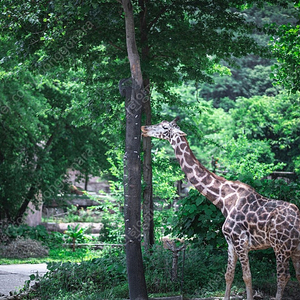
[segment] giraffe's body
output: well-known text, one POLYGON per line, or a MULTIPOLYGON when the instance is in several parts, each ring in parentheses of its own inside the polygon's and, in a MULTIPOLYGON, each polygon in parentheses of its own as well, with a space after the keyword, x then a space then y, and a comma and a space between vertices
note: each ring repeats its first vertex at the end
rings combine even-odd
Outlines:
POLYGON ((239 259, 241 263, 243 271, 243 278, 246 285, 247 296, 247 300, 253 300, 252 283, 248 254, 250 250, 266 249, 272 247, 275 253, 277 262, 277 289, 276 300, 281 300, 285 286, 290 277, 289 272, 289 259, 292 258, 296 273, 297 278, 300 284, 300 212, 296 206, 285 201, 269 199, 258 194, 253 188, 246 184, 236 181, 230 181, 211 172, 201 165, 192 152, 185 137, 185 133, 181 131, 175 121, 170 122, 164 121, 156 125, 142 127, 142 132, 144 136, 155 137, 168 140, 174 149, 177 159, 188 180, 193 184, 198 191, 206 197, 221 210, 226 219, 222 227, 222 231, 228 244, 228 260, 227 271, 225 275, 226 283, 226 290, 224 300, 230 300, 230 291, 234 276, 237 259, 239 259))

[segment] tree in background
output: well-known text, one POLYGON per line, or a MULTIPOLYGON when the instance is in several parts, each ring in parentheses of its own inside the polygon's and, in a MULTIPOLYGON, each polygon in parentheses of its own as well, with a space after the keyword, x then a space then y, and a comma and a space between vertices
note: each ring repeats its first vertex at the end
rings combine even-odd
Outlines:
MULTIPOLYGON (((114 148, 130 150, 130 155, 139 154, 139 132, 133 129, 136 122, 140 126, 140 110, 135 123, 132 115, 125 121, 124 111, 135 99, 136 89, 131 90, 132 98, 125 103, 118 94, 117 87, 120 78, 130 77, 122 6, 117 1, 98 1, 90 0, 73 3, 64 3, 57 1, 35 3, 31 2, 16 1, 12 4, 7 1, 1 1, 2 17, 0 22, 4 45, 2 62, 5 68, 1 69, 3 110, 11 106, 13 119, 2 113, 3 136, 14 131, 13 139, 5 139, 3 145, 6 149, 0 154, 1 165, 7 178, 23 180, 24 188, 16 189, 16 194, 9 194, 10 186, 4 176, 3 183, 7 189, 5 193, 1 190, 3 202, 13 203, 18 196, 22 201, 16 209, 16 217, 26 207, 28 200, 36 198, 40 190, 46 195, 50 188, 55 187, 54 192, 61 189, 66 169, 71 166, 85 173, 96 172, 102 165, 103 153, 114 148), (26 101, 16 101, 12 91, 17 95, 26 95, 26 101), (14 120, 25 120, 20 129, 14 120), (9 36, 15 46, 9 47, 9 36), (128 126, 125 135, 125 122, 128 126)), ((236 58, 249 54, 268 55, 267 47, 258 43, 250 34, 255 30, 260 31, 263 25, 249 19, 239 2, 215 1, 190 2, 184 1, 142 1, 133 1, 133 16, 136 27, 136 41, 141 67, 137 89, 144 88, 157 96, 144 102, 145 123, 150 123, 152 115, 154 119, 177 114, 183 115, 183 126, 189 127, 195 134, 193 138, 208 133, 215 146, 222 145, 220 153, 230 152, 236 154, 225 163, 232 166, 231 173, 252 169, 259 170, 262 159, 267 158, 265 171, 275 160, 269 148, 277 144, 255 139, 260 135, 251 126, 250 113, 237 103, 236 116, 243 113, 248 123, 240 124, 238 118, 234 124, 234 111, 229 117, 219 110, 215 114, 225 119, 211 119, 212 106, 199 100, 199 84, 205 81, 210 82, 214 73, 228 73, 228 66, 236 64, 236 58), (183 82, 187 85, 192 79, 196 92, 192 95, 193 103, 187 101, 189 94, 176 93, 174 87, 183 82), (240 147, 244 156, 256 161, 251 165, 237 163, 240 147), (244 132, 240 137, 234 134, 233 125, 245 129, 251 128, 251 132, 244 132), (250 145, 255 148, 250 154, 246 147, 250 145), (226 128, 223 122, 232 124, 226 128), (225 60, 225 67, 219 64, 225 60)), ((267 73, 262 65, 236 76, 245 87, 238 90, 239 84, 231 85, 234 101, 241 95, 249 97, 270 89, 270 82, 260 84, 253 88, 258 79, 267 73)), ((135 289, 131 290, 131 297, 136 298, 142 293, 147 298, 141 269, 140 248, 139 242, 134 244, 136 252, 129 249, 131 282, 135 281, 135 289), (136 262, 132 262, 135 253, 139 253, 136 262)), ((139 162, 136 156, 132 164, 125 165, 130 179, 134 181, 134 189, 125 188, 125 199, 128 191, 134 199, 133 215, 128 218, 134 223, 140 219, 140 190, 137 182, 140 178, 139 162)), ((144 172, 147 190, 144 194, 145 205, 144 216, 149 215, 148 221, 153 221, 150 143, 149 139, 144 146, 146 154, 144 172)), ((252 103, 251 111, 256 125, 267 133, 270 126, 269 121, 260 110, 261 103, 252 103)), ((292 134, 293 118, 286 120, 289 126, 285 130, 292 134)), ((225 110, 235 109, 235 105, 229 100, 225 110)), ((147 245, 154 242, 149 231, 147 245)), ((216 97, 223 98, 222 87, 216 97)), ((144 231, 152 226, 145 223, 144 231)), ((209 210, 210 217, 215 212, 209 210)), ((195 202, 202 205, 201 199, 195 202)), ((138 110, 142 109, 138 101, 138 110)), ((142 237, 138 230, 137 237, 142 237)), ((131 227, 127 226, 127 234, 131 227)))
MULTIPOLYGON (((14 39, 17 48, 6 52, 5 59, 9 65, 11 56, 23 63, 23 68, 31 71, 33 75, 48 80, 52 87, 58 77, 61 82, 66 71, 79 72, 71 80, 70 84, 81 84, 77 94, 71 94, 75 98, 66 106, 66 111, 74 113, 71 122, 76 128, 85 125, 90 126, 100 134, 102 139, 112 147, 122 147, 124 143, 124 118, 120 113, 124 106, 117 93, 116 85, 120 78, 125 78, 129 76, 124 33, 124 18, 120 4, 115 1, 100 2, 92 0, 73 3, 63 3, 59 1, 33 3, 31 2, 16 1, 12 4, 1 0, 1 30, 3 34, 14 39), (78 94, 86 96, 77 98, 78 94)), ((221 60, 233 65, 236 58, 249 54, 266 54, 267 47, 258 43, 250 34, 253 30, 260 31, 263 26, 248 18, 247 13, 239 13, 245 8, 238 2, 212 1, 192 2, 178 1, 134 1, 134 16, 137 27, 136 40, 141 59, 141 66, 143 74, 144 86, 150 86, 157 94, 156 100, 152 99, 145 103, 155 109, 155 118, 161 118, 162 112, 161 108, 163 103, 185 108, 186 104, 171 91, 173 86, 183 81, 194 80, 196 85, 203 81, 209 81, 215 72, 227 73, 227 69, 219 65, 221 60)), ((147 123, 151 122, 150 109, 145 106, 147 110, 147 123)), ((144 173, 151 171, 149 165, 145 165, 144 173)), ((250 5, 261 1, 249 1, 250 5)), ((282 3, 285 1, 270 1, 274 3, 282 3)), ((150 143, 146 147, 149 155, 150 143)), ((190 114, 193 111, 184 110, 190 114)), ((54 114, 60 110, 53 110, 54 114)), ((59 92, 54 89, 54 94, 59 92)), ((152 179, 150 174, 147 178, 152 179)))
MULTIPOLYGON (((58 76, 53 80, 36 75, 23 67, 16 58, 12 59, 6 56, 6 47, 10 46, 10 51, 14 51, 13 42, 4 37, 1 40, 1 53, 4 61, 1 65, 0 98, 1 116, 0 120, 1 146, 0 180, 1 192, 0 196, 1 218, 20 224, 29 202, 39 205, 42 195, 45 202, 52 201, 57 194, 68 190, 67 169, 77 170, 86 175, 98 175, 100 169, 105 170, 108 165, 102 154, 107 151, 106 144, 98 138, 92 127, 87 125, 79 126, 75 124, 75 120, 79 120, 81 116, 79 111, 71 108, 71 102, 85 100, 86 95, 80 94, 82 83, 74 83, 73 78, 80 75, 71 70, 62 76, 58 76)), ((56 67, 56 76, 61 70, 56 67)))
MULTIPOLYGON (((225 61, 224 65, 229 68, 230 75, 221 76, 215 73, 213 83, 204 83, 198 84, 198 91, 199 97, 209 100, 213 99, 214 107, 220 107, 227 111, 234 106, 235 100, 239 97, 249 98, 253 96, 265 95, 266 96, 275 96, 282 90, 282 86, 276 84, 276 79, 272 71, 276 65, 276 52, 271 43, 270 51, 262 55, 248 55, 237 59, 229 66, 225 61)), ((280 32, 279 28, 287 26, 296 27, 297 21, 297 9, 291 4, 281 6, 280 4, 271 6, 267 5, 262 7, 255 5, 250 6, 244 11, 246 19, 256 24, 265 30, 261 31, 256 31, 251 35, 258 43, 266 46, 270 44, 270 36, 274 42, 279 40, 280 32)))
POLYGON ((279 27, 274 24, 269 27, 270 33, 272 36, 270 44, 270 47, 274 55, 277 59, 278 63, 273 65, 273 73, 271 74, 272 78, 280 84, 284 86, 293 93, 300 91, 300 76, 299 63, 300 41, 299 34, 300 30, 299 21, 299 11, 300 3, 293 3, 293 7, 294 9, 290 15, 291 19, 293 17, 296 21, 283 24, 279 27))

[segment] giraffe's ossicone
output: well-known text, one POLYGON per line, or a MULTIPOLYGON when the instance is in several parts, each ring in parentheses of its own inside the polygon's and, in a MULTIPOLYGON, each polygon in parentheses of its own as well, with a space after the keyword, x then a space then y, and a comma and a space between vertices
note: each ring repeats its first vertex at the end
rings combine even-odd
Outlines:
POLYGON ((297 278, 300 284, 300 211, 294 204, 279 200, 269 199, 259 194, 250 186, 238 181, 230 181, 211 172, 202 165, 195 157, 188 144, 185 133, 181 131, 176 122, 178 118, 170 122, 164 121, 155 125, 141 127, 143 137, 153 137, 168 140, 174 149, 177 160, 190 183, 202 194, 221 210, 226 219, 222 227, 222 231, 228 244, 228 264, 225 276, 226 288, 224 300, 229 300, 237 259, 241 262, 243 273, 243 279, 246 286, 247 300, 253 300, 252 281, 249 263, 248 252, 252 250, 264 249, 272 247, 276 255, 277 267, 277 289, 276 300, 281 300, 286 285, 290 277, 289 268, 289 261, 291 257, 295 269, 297 278))

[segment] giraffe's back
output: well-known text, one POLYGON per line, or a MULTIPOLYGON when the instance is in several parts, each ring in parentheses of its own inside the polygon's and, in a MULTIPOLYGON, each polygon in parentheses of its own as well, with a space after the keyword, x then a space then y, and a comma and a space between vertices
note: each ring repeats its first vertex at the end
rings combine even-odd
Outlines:
POLYGON ((298 208, 293 204, 279 200, 268 199, 252 191, 250 194, 246 193, 244 198, 240 199, 236 206, 227 217, 223 227, 223 233, 233 241, 237 241, 236 236, 243 236, 243 240, 246 240, 248 246, 248 250, 252 250, 265 249, 271 247, 275 250, 294 251, 298 248, 300 248, 300 213, 298 208))

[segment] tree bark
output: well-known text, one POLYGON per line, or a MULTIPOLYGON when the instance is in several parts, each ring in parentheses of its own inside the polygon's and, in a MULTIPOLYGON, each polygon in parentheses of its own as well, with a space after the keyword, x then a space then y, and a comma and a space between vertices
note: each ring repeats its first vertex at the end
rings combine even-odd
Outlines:
POLYGON ((136 45, 133 12, 133 8, 130 0, 122 0, 122 4, 125 14, 126 40, 128 56, 130 64, 132 84, 131 96, 130 99, 126 99, 126 132, 124 162, 124 187, 125 209, 125 229, 126 251, 126 258, 130 299, 133 300, 148 300, 141 250, 141 163, 140 158, 141 136, 140 128, 141 126, 142 98, 143 79, 140 64, 140 60, 136 45))
MULTIPOLYGON (((17 214, 14 219, 14 223, 18 225, 19 225, 22 223, 24 214, 25 213, 29 203, 36 198, 35 197, 35 196, 38 192, 39 194, 38 184, 37 184, 34 182, 32 182, 31 186, 28 191, 22 204, 17 213, 17 214)), ((54 137, 55 134, 53 133, 50 137, 45 145, 44 151, 46 152, 50 150, 49 149, 53 141, 54 137)), ((35 171, 33 172, 38 172, 41 168, 41 166, 38 158, 36 165, 35 171)))
MULTIPOLYGON (((149 251, 154 244, 154 224, 153 215, 154 211, 153 202, 153 196, 152 173, 152 169, 151 146, 151 137, 147 137, 143 139, 143 149, 144 153, 143 168, 143 180, 145 185, 143 193, 143 224, 144 244, 145 250, 149 251)), ((147 101, 144 101, 143 105, 145 116, 145 125, 151 125, 151 112, 150 95, 148 95, 147 101)), ((144 80, 145 86, 149 86, 149 80, 144 80)))
MULTIPOLYGON (((145 186, 143 193, 143 227, 144 247, 146 251, 149 251, 154 244, 154 232, 153 209, 153 196, 152 173, 151 143, 151 137, 143 138, 143 150, 144 154, 143 167, 143 181, 145 186)), ((142 54, 142 61, 146 61, 149 60, 149 50, 150 52, 148 41, 147 14, 147 0, 139 0, 140 14, 140 30, 141 34, 142 54)), ((143 110, 145 117, 145 125, 151 125, 151 103, 150 86, 150 82, 149 78, 144 78, 144 91, 143 106, 143 110)))
MULTIPOLYGON (((29 203, 33 200, 38 191, 38 190, 34 183, 33 182, 20 208, 19 209, 17 214, 14 219, 14 224, 19 225, 23 222, 23 217, 25 212, 27 208, 29 203)), ((38 169, 40 169, 39 167, 38 169)))

